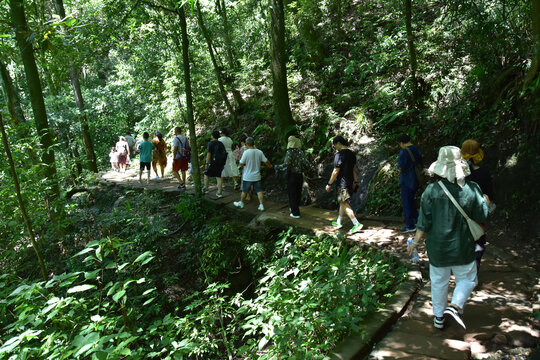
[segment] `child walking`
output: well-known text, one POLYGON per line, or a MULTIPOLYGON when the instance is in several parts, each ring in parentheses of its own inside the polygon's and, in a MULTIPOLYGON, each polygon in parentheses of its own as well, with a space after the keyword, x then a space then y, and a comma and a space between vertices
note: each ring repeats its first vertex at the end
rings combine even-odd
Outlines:
POLYGON ((149 133, 144 131, 143 138, 144 140, 139 144, 138 149, 140 153, 140 162, 139 183, 143 182, 142 181, 142 174, 145 168, 148 170, 148 177, 145 183, 149 183, 151 172, 152 152, 155 148, 152 142, 148 141, 149 137, 149 133))

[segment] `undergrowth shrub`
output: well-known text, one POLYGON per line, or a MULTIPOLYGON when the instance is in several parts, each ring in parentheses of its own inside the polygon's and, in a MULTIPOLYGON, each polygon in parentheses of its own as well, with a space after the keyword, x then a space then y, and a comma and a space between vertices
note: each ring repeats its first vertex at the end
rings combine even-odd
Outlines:
POLYGON ((371 214, 377 215, 396 216, 400 216, 402 213, 401 202, 401 196, 399 184, 399 179, 400 173, 396 166, 398 157, 397 153, 396 155, 390 156, 384 165, 377 172, 370 183, 368 190, 368 196, 366 204, 366 211, 371 214))

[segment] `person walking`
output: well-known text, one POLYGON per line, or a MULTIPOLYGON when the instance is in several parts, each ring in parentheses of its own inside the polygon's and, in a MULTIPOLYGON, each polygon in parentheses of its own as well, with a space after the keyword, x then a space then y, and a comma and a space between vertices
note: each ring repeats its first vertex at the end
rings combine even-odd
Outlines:
POLYGON ((154 133, 154 137, 152 141, 155 148, 152 154, 152 166, 155 173, 156 174, 155 179, 159 179, 157 167, 158 163, 161 171, 161 178, 164 179, 164 174, 165 168, 167 164, 167 145, 163 138, 163 134, 156 130, 154 133))
POLYGON ((243 166, 242 185, 242 191, 240 201, 232 203, 237 207, 243 208, 245 204, 245 199, 252 185, 257 196, 260 204, 259 203, 258 211, 264 211, 264 196, 261 185, 261 176, 260 169, 263 162, 268 168, 272 168, 272 165, 261 150, 255 148, 255 143, 253 137, 248 137, 246 140, 246 149, 244 152, 240 161, 240 166, 243 166))
POLYGON ((221 175, 221 179, 232 177, 234 184, 234 189, 238 191, 239 187, 238 180, 239 172, 234 155, 232 150, 233 140, 229 136, 229 132, 227 128, 220 128, 220 136, 218 140, 223 143, 228 155, 224 168, 221 175))
POLYGON ((148 177, 146 183, 149 183, 151 173, 152 151, 156 148, 149 140, 149 133, 144 131, 143 137, 143 141, 139 143, 138 148, 140 155, 140 164, 139 179, 139 183, 143 182, 142 181, 142 175, 144 170, 147 169, 148 173, 148 177))
POLYGON ((214 130, 211 135, 211 140, 207 147, 207 154, 204 175, 204 184, 203 193, 208 193, 209 183, 209 178, 216 178, 217 184, 217 191, 216 196, 219 198, 223 197, 222 191, 223 183, 221 176, 224 167, 227 159, 227 153, 222 142, 218 141, 220 131, 214 130))
POLYGON ((182 127, 175 127, 174 131, 175 137, 173 140, 173 152, 174 156, 172 172, 174 177, 180 182, 178 189, 182 190, 186 188, 186 171, 188 170, 190 161, 190 147, 189 140, 186 136, 182 134, 182 127), (182 175, 180 177, 179 171, 182 175))
POLYGON ((119 136, 119 140, 116 144, 116 148, 118 153, 118 163, 121 170, 121 171, 125 173, 127 164, 127 158, 129 155, 129 147, 126 141, 124 136, 119 136))
MULTIPOLYGON (((483 193, 487 197, 488 207, 490 213, 495 210, 494 194, 491 175, 489 171, 478 165, 484 160, 484 153, 477 141, 472 139, 468 139, 461 145, 461 156, 468 162, 471 174, 467 178, 467 180, 473 181, 479 185, 483 193)), ((475 251, 476 255, 477 271, 479 271, 481 260, 486 248, 486 235, 484 234, 481 238, 476 241, 475 251)))
POLYGON ((131 136, 131 132, 127 131, 125 136, 124 137, 126 142, 127 142, 129 149, 129 153, 126 160, 126 169, 129 169, 131 165, 131 158, 135 156, 135 146, 136 140, 131 136))
POLYGON ((413 240, 407 248, 409 256, 425 237, 425 241, 429 262, 429 269, 431 284, 431 293, 435 327, 441 329, 445 328, 445 321, 450 323, 462 330, 466 328, 462 317, 464 305, 477 283, 477 270, 475 258, 475 243, 466 219, 454 204, 447 193, 451 195, 469 217, 477 222, 484 222, 488 214, 487 202, 479 186, 475 183, 466 179, 470 172, 467 162, 463 159, 459 148, 454 146, 440 147, 437 160, 429 168, 429 172, 438 176, 440 181, 430 184, 422 194, 417 229, 413 240), (455 286, 450 305, 448 305, 448 289, 451 273, 455 275, 455 286))
POLYGON ((400 230, 401 233, 407 233, 417 231, 415 226, 418 216, 418 212, 415 205, 415 195, 419 187, 419 183, 416 174, 415 168, 416 164, 422 164, 422 155, 420 149, 411 143, 411 138, 406 134, 402 134, 397 137, 397 141, 401 149, 398 160, 397 167, 400 172, 399 184, 401 189, 401 198, 405 221, 405 227, 400 230))
POLYGON ((337 152, 334 159, 334 169, 326 186, 326 191, 330 192, 333 184, 336 183, 338 192, 337 199, 339 206, 339 214, 337 220, 331 223, 337 230, 343 226, 342 221, 344 216, 347 215, 353 223, 353 226, 348 233, 354 233, 362 229, 363 225, 357 220, 354 211, 350 205, 350 200, 354 191, 358 186, 358 181, 356 165, 356 155, 348 148, 349 144, 343 137, 338 135, 332 140, 332 146, 337 152))
POLYGON ((308 161, 303 151, 300 149, 302 141, 294 136, 289 136, 288 141, 286 154, 283 163, 274 167, 278 171, 286 169, 287 186, 290 212, 290 217, 297 219, 300 218, 300 211, 299 207, 301 198, 303 183, 303 171, 309 167, 308 161))
POLYGON ((113 146, 109 154, 111 166, 112 168, 115 172, 119 171, 118 158, 118 153, 115 146, 113 146))

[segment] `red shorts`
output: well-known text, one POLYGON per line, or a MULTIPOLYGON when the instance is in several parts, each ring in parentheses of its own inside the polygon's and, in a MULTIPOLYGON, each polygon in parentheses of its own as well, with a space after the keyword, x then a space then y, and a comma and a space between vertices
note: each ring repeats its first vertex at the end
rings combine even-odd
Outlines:
POLYGON ((178 159, 174 159, 172 168, 173 172, 183 171, 183 172, 188 170, 189 165, 189 161, 185 160, 181 158, 176 158, 178 159))

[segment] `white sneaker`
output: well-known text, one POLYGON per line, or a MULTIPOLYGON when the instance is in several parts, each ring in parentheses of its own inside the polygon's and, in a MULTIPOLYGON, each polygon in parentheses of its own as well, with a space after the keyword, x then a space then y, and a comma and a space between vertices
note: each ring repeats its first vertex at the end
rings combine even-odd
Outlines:
POLYGON ((234 206, 242 209, 243 207, 244 209, 244 203, 241 201, 237 201, 239 202, 234 202, 233 204, 234 206))
POLYGON ((265 210, 263 204, 260 204, 258 208, 259 211, 264 211, 265 210))
POLYGON ((216 194, 217 199, 218 198, 222 198, 223 196, 223 194, 218 192, 216 194))
POLYGON ((296 219, 300 218, 299 214, 298 216, 296 215, 292 215, 294 214, 290 213, 290 217, 296 219))

